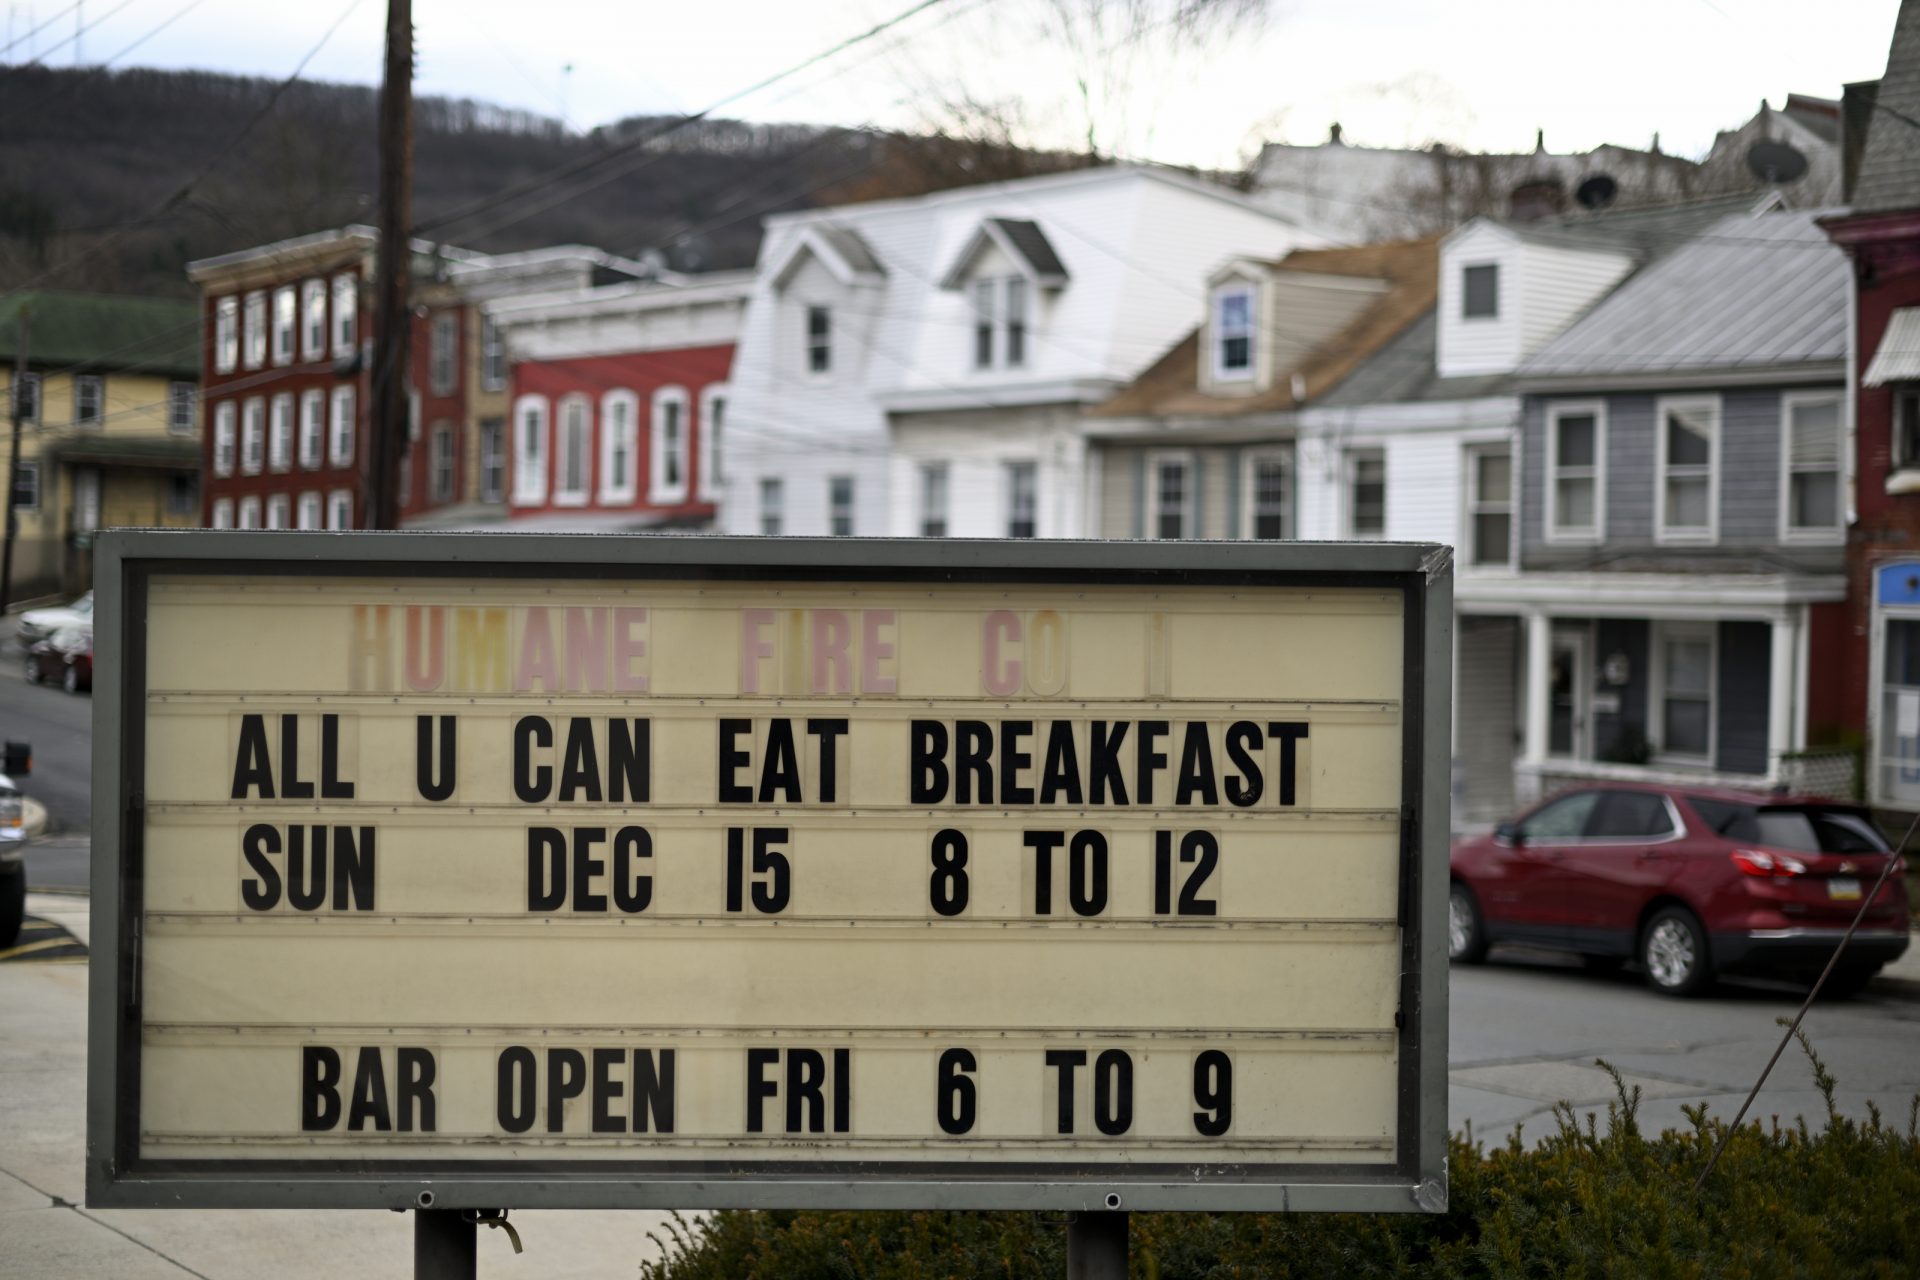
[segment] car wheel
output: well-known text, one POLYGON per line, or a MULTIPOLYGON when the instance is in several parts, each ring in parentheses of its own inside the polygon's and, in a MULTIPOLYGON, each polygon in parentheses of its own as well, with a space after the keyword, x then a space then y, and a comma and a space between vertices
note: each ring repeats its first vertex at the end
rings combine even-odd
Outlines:
POLYGON ((16 941, 23 925, 25 916, 26 875, 24 869, 17 874, 0 878, 0 950, 12 947, 16 941))
POLYGON ((77 667, 73 665, 68 665, 65 670, 63 678, 63 686, 68 693, 77 694, 80 689, 80 682, 77 667))
POLYGON ((1656 913, 1642 932, 1639 948, 1639 959, 1650 986, 1664 994, 1684 997, 1699 994, 1711 985, 1713 976, 1706 935, 1694 913, 1682 907, 1669 906, 1656 913))
POLYGON ((41 678, 36 660, 29 655, 24 665, 23 674, 25 682, 31 684, 38 684, 41 678))
POLYGON ((1450 885, 1448 908, 1448 952, 1450 961, 1463 964, 1476 964, 1483 960, 1489 947, 1484 925, 1477 903, 1472 892, 1466 885, 1456 881, 1450 885))

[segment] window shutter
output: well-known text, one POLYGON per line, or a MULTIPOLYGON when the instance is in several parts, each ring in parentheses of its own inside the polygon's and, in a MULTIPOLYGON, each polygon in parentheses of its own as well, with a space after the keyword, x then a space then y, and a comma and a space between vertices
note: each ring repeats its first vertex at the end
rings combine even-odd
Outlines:
POLYGON ((1136 540, 1145 537, 1146 495, 1146 459, 1144 453, 1136 451, 1133 457, 1133 486, 1132 535, 1136 540))
POLYGON ((1242 470, 1244 463, 1244 450, 1235 449, 1225 454, 1226 472, 1226 527, 1222 535, 1230 540, 1242 537, 1242 470))
POLYGON ((1207 451, 1201 450, 1194 453, 1190 483, 1192 487, 1191 504, 1191 525, 1187 535, 1191 538, 1203 538, 1207 536, 1205 520, 1205 504, 1207 451))

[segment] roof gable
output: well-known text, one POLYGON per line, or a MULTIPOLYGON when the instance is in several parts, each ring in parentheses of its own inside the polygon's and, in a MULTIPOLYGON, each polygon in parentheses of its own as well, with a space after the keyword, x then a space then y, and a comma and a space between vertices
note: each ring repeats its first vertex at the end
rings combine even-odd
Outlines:
POLYGON ((941 280, 941 288, 958 289, 963 285, 976 261, 990 246, 997 248, 1015 263, 1022 274, 1038 288, 1061 288, 1068 282, 1069 273, 1038 223, 1031 220, 991 217, 982 220, 941 280))
POLYGON ((769 274, 776 289, 784 289, 809 256, 817 260, 838 280, 846 286, 879 284, 884 282, 887 272, 878 257, 860 234, 852 229, 825 224, 804 226, 770 267, 769 274))
POLYGON ((1854 213, 1872 213, 1920 207, 1920 128, 1914 128, 1913 120, 1920 117, 1920 4, 1903 3, 1896 22, 1885 71, 1869 108, 1866 140, 1851 198, 1854 213))

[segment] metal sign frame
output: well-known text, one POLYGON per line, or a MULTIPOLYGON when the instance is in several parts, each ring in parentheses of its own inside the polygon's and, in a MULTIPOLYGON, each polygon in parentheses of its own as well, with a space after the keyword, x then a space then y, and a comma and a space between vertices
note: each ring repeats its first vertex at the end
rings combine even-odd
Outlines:
POLYGON ((1446 1207, 1448 976, 1446 926, 1453 625, 1451 548, 1426 544, 991 541, 471 534, 116 531, 102 535, 96 553, 92 935, 89 1023, 87 1201, 96 1207, 453 1208, 868 1208, 1435 1212, 1446 1207), (1374 587, 1402 593, 1404 637, 1397 1153, 1389 1164, 1208 1165, 1067 1161, 1039 1164, 891 1163, 828 1159, 759 1169, 713 1160, 156 1160, 138 1156, 142 1012, 140 982, 147 584, 154 574, 341 575, 364 577, 850 581, 885 583, 1374 587))

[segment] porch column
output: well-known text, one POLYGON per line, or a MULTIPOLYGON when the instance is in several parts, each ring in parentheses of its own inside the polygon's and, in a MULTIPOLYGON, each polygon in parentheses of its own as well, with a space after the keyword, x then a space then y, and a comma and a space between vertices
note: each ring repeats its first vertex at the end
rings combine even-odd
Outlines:
POLYGON ((1771 620, 1768 721, 1768 776, 1777 779, 1782 776, 1782 757, 1794 748, 1796 722, 1801 713, 1796 703, 1798 661, 1800 655, 1798 610, 1788 609, 1771 620))
POLYGON ((1550 725, 1551 651, 1551 620, 1542 610, 1531 610, 1524 615, 1526 637, 1525 700, 1523 763, 1536 767, 1544 765, 1548 757, 1550 725))

